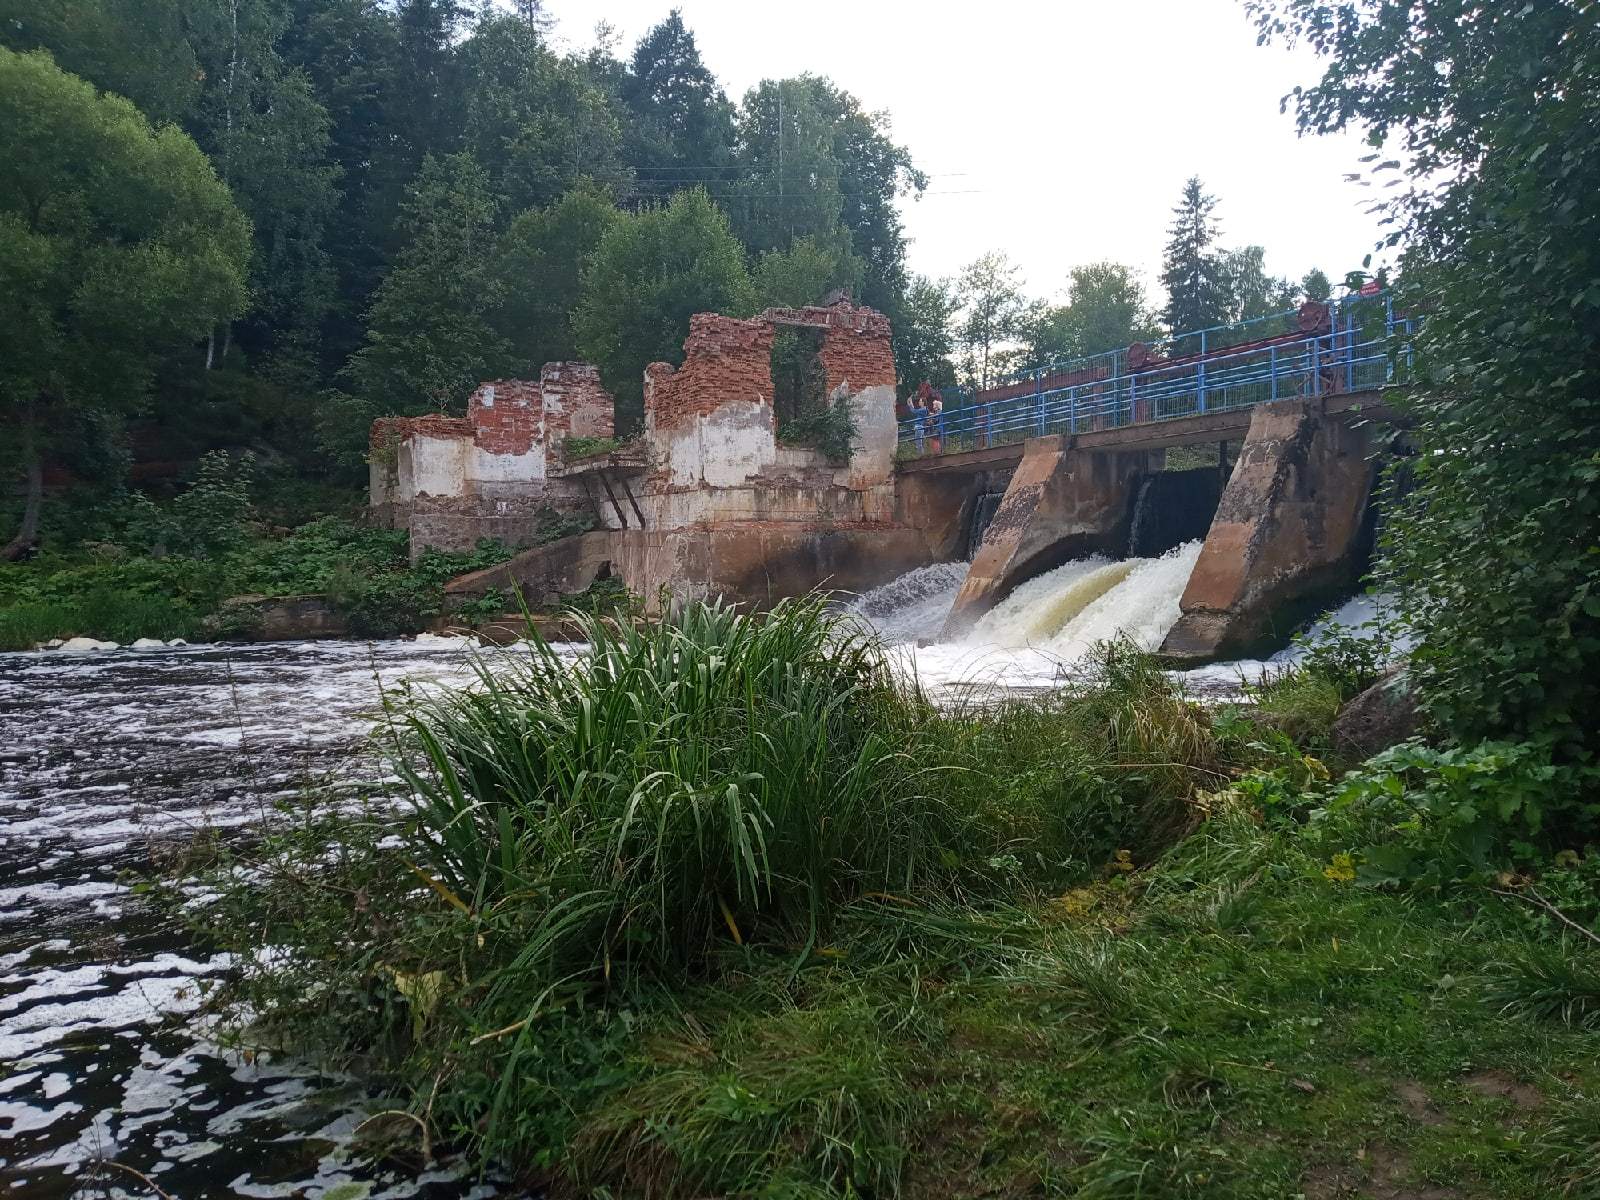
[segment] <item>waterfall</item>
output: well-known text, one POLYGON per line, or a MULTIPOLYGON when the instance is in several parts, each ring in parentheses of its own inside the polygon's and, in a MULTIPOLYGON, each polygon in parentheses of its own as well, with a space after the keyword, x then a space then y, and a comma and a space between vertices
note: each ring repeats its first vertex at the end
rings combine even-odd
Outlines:
POLYGON ((911 571, 861 595, 847 605, 847 610, 865 621, 886 644, 897 644, 937 635, 966 576, 967 563, 937 563, 911 571))
POLYGON ((966 558, 969 562, 974 559, 982 544, 990 524, 1004 497, 1004 492, 994 491, 979 494, 975 499, 969 523, 966 558))
POLYGON ((1146 530, 1150 522, 1151 506, 1149 502, 1154 476, 1146 476, 1140 483, 1136 495, 1126 551, 1129 558, 1139 555, 1147 539, 1146 530))
POLYGON ((1197 540, 1179 547, 1158 558, 1113 560, 1092 558, 1071 562, 1025 583, 976 623, 966 640, 969 644, 1037 648, 1070 662, 1088 652, 1096 642, 1124 636, 1146 649, 1156 649, 1179 616, 1179 601, 1202 545, 1197 540))

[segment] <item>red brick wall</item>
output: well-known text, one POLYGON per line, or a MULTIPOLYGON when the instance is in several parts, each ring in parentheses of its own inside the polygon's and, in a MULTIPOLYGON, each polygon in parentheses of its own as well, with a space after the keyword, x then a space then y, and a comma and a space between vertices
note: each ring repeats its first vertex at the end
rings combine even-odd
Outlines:
POLYGON ((837 319, 829 324, 818 353, 825 375, 826 390, 830 394, 842 384, 848 383, 848 391, 853 394, 873 386, 886 385, 893 389, 897 380, 888 319, 870 310, 834 310, 837 319))
POLYGON ((685 362, 676 372, 669 364, 653 363, 646 370, 645 403, 657 428, 677 427, 693 415, 705 415, 733 400, 770 404, 772 395, 771 362, 773 325, 761 320, 743 320, 702 312, 691 317, 691 330, 684 344, 685 362))
POLYGON ((823 365, 828 393, 848 382, 848 392, 854 393, 876 385, 894 386, 896 381, 891 339, 891 325, 887 317, 869 308, 843 304, 797 308, 770 308, 756 319, 769 325, 822 329, 824 334, 818 357, 823 365))
POLYGON ((543 422, 540 386, 537 382, 524 380, 494 380, 480 385, 469 400, 468 415, 477 445, 489 453, 519 455, 526 454, 542 437, 543 422))
POLYGON ((403 441, 417 434, 438 438, 471 437, 474 429, 470 420, 438 414, 429 414, 416 417, 386 417, 376 419, 371 427, 369 445, 372 450, 386 452, 394 449, 403 441))
POLYGON ((568 436, 591 437, 609 437, 614 435, 614 399, 601 382, 597 368, 583 362, 559 362, 545 364, 541 372, 540 385, 543 394, 546 445, 554 447, 568 436))

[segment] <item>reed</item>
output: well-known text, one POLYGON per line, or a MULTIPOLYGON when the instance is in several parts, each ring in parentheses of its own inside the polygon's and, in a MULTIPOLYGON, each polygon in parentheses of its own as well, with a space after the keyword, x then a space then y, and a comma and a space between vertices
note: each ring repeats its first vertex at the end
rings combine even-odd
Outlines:
POLYGON ((760 941, 804 949, 823 937, 840 907, 870 893, 954 894, 978 873, 970 859, 977 817, 950 804, 928 780, 941 757, 925 702, 897 690, 873 639, 810 597, 752 617, 719 603, 693 604, 660 624, 622 623, 574 614, 588 649, 576 664, 536 637, 523 653, 481 663, 475 687, 427 700, 404 711, 409 753, 400 759, 417 810, 413 850, 420 868, 490 927, 514 929, 519 950, 504 974, 524 990, 529 981, 588 977, 612 980, 693 970, 715 946, 760 941))

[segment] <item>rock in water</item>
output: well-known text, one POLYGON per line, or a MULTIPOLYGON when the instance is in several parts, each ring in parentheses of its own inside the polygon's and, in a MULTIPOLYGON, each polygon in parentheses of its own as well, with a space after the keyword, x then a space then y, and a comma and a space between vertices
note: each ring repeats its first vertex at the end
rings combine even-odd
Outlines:
POLYGON ((119 643, 99 640, 86 637, 75 637, 62 643, 59 648, 64 651, 79 652, 114 650, 119 648, 119 643))
POLYGON ((162 649, 166 647, 166 643, 159 639, 149 638, 138 638, 130 644, 130 648, 134 650, 143 650, 162 649))
POLYGON ((1376 683, 1350 700, 1340 712, 1331 729, 1331 736, 1335 746, 1345 753, 1367 757, 1415 735, 1420 728, 1421 719, 1407 673, 1403 668, 1396 668, 1376 683))

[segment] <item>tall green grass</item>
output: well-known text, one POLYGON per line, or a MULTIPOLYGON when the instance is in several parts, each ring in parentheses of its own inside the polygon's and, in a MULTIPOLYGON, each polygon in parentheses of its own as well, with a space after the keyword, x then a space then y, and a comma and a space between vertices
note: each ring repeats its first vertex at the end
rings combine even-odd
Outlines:
POLYGON ((920 1110, 905 1091, 922 1058, 880 1049, 920 1028, 936 990, 959 989, 986 1006, 996 976, 1076 1023, 1096 1046, 1136 1030, 1149 1007, 1101 939, 1043 952, 1066 888, 1110 887, 1160 855, 1195 822, 1194 793, 1217 786, 1224 769, 1207 719, 1145 654, 1108 645, 1071 692, 946 710, 897 680, 872 636, 813 597, 756 616, 698 602, 659 622, 636 624, 574 614, 588 648, 574 660, 540 641, 483 658, 472 687, 393 700, 397 766, 410 806, 402 823, 383 805, 360 817, 307 805, 306 822, 268 834, 242 864, 226 857, 207 881, 221 899, 204 913, 208 936, 240 955, 240 972, 220 996, 262 1036, 386 1072, 437 1136, 468 1145, 481 1160, 526 1164, 539 1180, 615 1188, 614 1194, 897 1194, 911 1165, 904 1146, 920 1110), (712 1026, 734 1037, 719 1061, 703 1042, 712 1026), (268 962, 251 956, 261 943, 285 948, 268 962))
POLYGON ((0 651, 31 650, 50 639, 83 636, 126 643, 144 637, 165 639, 193 637, 200 626, 198 614, 186 604, 168 597, 126 592, 101 591, 70 600, 48 599, 24 602, 0 609, 0 651))
POLYGON ((931 775, 941 769, 925 703, 898 691, 875 643, 813 599, 790 602, 759 618, 716 603, 691 605, 675 618, 656 625, 619 624, 592 616, 574 616, 590 649, 576 665, 537 640, 525 655, 483 663, 475 686, 411 708, 405 722, 421 764, 404 768, 417 808, 417 856, 465 907, 491 921, 513 914, 527 923, 511 973, 550 980, 580 974, 618 979, 640 966, 652 973, 691 970, 714 945, 757 940, 802 948, 818 944, 841 906, 874 893, 954 893, 983 874, 971 857, 979 815, 949 804, 931 775))

